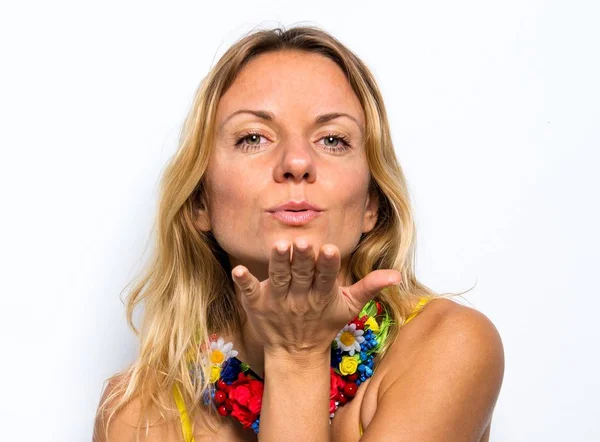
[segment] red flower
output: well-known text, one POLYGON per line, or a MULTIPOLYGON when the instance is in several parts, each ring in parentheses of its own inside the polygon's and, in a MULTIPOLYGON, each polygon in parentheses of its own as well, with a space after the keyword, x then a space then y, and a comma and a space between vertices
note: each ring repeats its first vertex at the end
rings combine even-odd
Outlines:
POLYGON ((336 411, 336 407, 334 399, 330 399, 330 414, 335 412, 336 411))
POLYGON ((259 415, 262 403, 263 387, 263 382, 249 377, 242 372, 238 375, 238 379, 231 384, 228 395, 232 410, 231 415, 240 421, 244 428, 250 428, 259 415))
POLYGON ((343 391, 344 387, 346 383, 343 378, 339 374, 334 371, 333 367, 330 367, 330 399, 336 399, 339 391, 343 391))

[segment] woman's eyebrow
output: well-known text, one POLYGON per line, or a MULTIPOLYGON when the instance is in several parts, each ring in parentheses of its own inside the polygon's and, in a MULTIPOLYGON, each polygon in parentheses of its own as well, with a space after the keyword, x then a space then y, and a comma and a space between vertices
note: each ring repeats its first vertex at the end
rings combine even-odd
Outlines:
MULTIPOLYGON (((223 130, 223 127, 230 119, 236 115, 244 113, 248 113, 256 116, 262 119, 267 121, 271 121, 275 120, 274 114, 268 111, 264 110, 259 110, 241 109, 234 112, 224 119, 220 126, 219 131, 223 130)), ((363 135, 363 129, 359 122, 355 117, 351 115, 346 113, 337 112, 328 113, 319 115, 315 120, 315 124, 322 124, 334 119, 342 117, 346 117, 350 119, 356 123, 360 130, 363 135)))

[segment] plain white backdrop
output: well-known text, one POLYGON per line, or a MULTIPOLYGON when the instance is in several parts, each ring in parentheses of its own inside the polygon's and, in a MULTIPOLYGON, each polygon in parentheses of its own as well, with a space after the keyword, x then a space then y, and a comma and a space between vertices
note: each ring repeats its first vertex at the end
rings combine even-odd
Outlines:
POLYGON ((7 2, 0 5, 0 186, 2 209, 0 220, 2 399, 0 403, 0 441, 89 441, 103 381, 136 358, 137 342, 126 324, 123 304, 124 288, 141 265, 152 226, 160 174, 176 148, 179 131, 199 82, 229 45, 253 28, 300 24, 317 25, 332 33, 364 60, 376 76, 385 99, 398 156, 408 179, 418 222, 417 277, 438 292, 459 292, 478 284, 465 298, 494 322, 503 339, 506 357, 505 379, 492 422, 491 441, 600 441, 598 313, 600 253, 599 165, 600 75, 600 9, 597 2, 482 1, 361 2, 349 1, 255 2, 216 2, 7 2))

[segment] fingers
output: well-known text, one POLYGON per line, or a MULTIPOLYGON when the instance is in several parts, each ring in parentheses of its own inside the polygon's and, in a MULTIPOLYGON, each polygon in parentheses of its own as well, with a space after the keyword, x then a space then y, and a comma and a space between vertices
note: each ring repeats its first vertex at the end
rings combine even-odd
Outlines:
POLYGON ((313 283, 315 260, 314 251, 312 246, 306 238, 299 237, 295 239, 292 256, 291 271, 291 282, 289 292, 291 293, 306 294, 311 288, 313 283))
POLYGON ((352 285, 343 289, 344 295, 348 298, 347 301, 354 311, 353 314, 358 314, 364 305, 376 296, 380 291, 386 287, 397 284, 401 281, 401 274, 395 270, 375 270, 367 275, 359 281, 352 285))
POLYGON ((232 271, 232 279, 239 289, 243 300, 250 302, 254 302, 259 297, 260 289, 260 283, 256 277, 249 272, 247 268, 241 265, 237 265, 232 271))
POLYGON ((319 293, 329 293, 332 289, 338 276, 341 264, 341 256, 338 248, 333 245, 329 244, 321 247, 319 255, 317 259, 313 286, 315 291, 319 293))
POLYGON ((288 292, 289 287, 292 277, 290 271, 290 255, 291 243, 286 240, 281 240, 276 243, 272 249, 269 264, 269 279, 271 287, 271 292, 276 296, 285 296, 288 292))

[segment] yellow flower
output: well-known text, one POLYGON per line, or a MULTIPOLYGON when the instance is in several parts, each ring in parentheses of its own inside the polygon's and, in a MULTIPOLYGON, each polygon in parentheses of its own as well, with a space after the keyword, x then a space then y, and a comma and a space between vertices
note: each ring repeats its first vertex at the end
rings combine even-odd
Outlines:
POLYGON ((356 358, 349 356, 343 356, 341 361, 339 365, 339 370, 342 375, 350 375, 355 373, 357 369, 358 365, 358 361, 356 358))
POLYGON ((210 382, 212 383, 216 382, 219 378, 221 374, 221 367, 213 365, 211 369, 210 382))
POLYGON ((374 334, 376 334, 380 332, 379 326, 377 322, 374 317, 369 317, 365 322, 365 326, 368 326, 369 330, 370 328, 374 334))
POLYGON ((225 356, 222 351, 221 351, 217 349, 212 351, 210 355, 210 361, 214 364, 220 364, 224 362, 225 358, 225 356))

